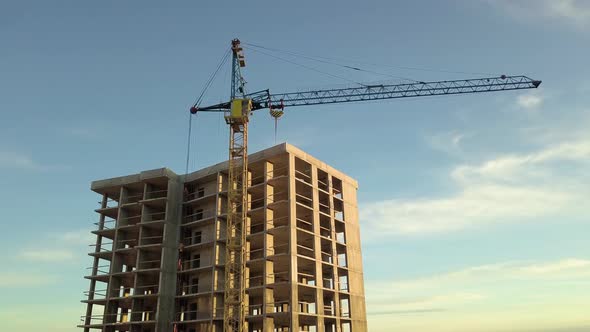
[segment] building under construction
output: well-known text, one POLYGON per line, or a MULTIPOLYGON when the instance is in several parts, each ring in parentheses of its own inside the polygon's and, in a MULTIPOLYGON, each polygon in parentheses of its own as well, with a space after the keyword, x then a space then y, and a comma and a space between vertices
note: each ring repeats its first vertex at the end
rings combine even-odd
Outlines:
MULTIPOLYGON (((271 94, 269 89, 248 93, 241 72, 246 63, 240 39, 234 39, 190 111, 191 115, 201 112, 222 112, 230 131, 228 161, 196 172, 180 176, 167 169, 150 170, 134 175, 92 182, 92 190, 102 195, 97 226, 93 264, 90 268, 87 310, 80 325, 86 332, 96 328, 103 331, 160 332, 223 331, 227 332, 264 331, 367 331, 356 192, 356 181, 286 143, 248 156, 248 124, 254 111, 268 109, 276 124, 286 108, 295 107, 428 96, 465 94, 538 88, 541 82, 522 75, 439 81, 414 81, 398 84, 360 84, 352 87, 271 94), (229 101, 201 107, 202 98, 221 68, 231 57, 231 88, 229 101)), ((188 127, 187 166, 190 159, 192 115, 188 127)), ((339 65, 349 70, 367 71, 350 65, 339 65)), ((274 49, 247 44, 270 52, 274 49)))
MULTIPOLYGON (((84 301, 88 308, 79 325, 86 331, 177 332, 223 331, 225 272, 228 164, 224 162, 186 175, 178 175, 165 168, 146 171, 132 175, 92 182, 91 189, 101 195, 95 242, 92 253, 93 263, 86 278, 91 281, 84 301)), ((289 144, 281 144, 248 156, 247 201, 244 284, 246 291, 243 304, 248 331, 343 331, 363 332, 367 329, 355 180, 289 144)))

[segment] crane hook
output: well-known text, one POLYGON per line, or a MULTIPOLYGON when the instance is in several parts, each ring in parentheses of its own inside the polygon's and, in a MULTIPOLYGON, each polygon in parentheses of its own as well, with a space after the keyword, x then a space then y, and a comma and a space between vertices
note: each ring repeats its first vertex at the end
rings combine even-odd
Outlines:
POLYGON ((280 100, 280 104, 278 107, 274 107, 269 102, 269 111, 270 115, 274 118, 275 122, 275 143, 276 145, 277 136, 278 120, 284 113, 284 104, 282 99, 280 100))

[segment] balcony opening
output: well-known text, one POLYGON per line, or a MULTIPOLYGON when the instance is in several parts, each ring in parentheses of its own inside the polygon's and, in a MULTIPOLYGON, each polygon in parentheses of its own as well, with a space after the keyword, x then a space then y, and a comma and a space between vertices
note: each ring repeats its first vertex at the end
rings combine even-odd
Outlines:
MULTIPOLYGON (((324 332, 336 332, 336 323, 335 319, 331 318, 325 318, 324 320, 324 324, 325 328, 324 332)), ((330 316, 335 316, 335 314, 334 314, 330 316)))
POLYGON ((347 258, 346 253, 338 253, 338 257, 337 255, 338 261, 338 266, 341 267, 347 267, 347 258))
POLYGON ((295 158, 295 175, 296 179, 298 179, 307 183, 310 184, 312 183, 311 178, 311 164, 308 163, 298 158, 295 158))
POLYGON ((313 232, 313 211, 310 210, 301 206, 297 205, 296 208, 296 224, 298 228, 311 232, 313 232))
POLYGON ((248 166, 249 174, 250 181, 249 186, 255 186, 264 183, 265 179, 264 168, 264 163, 255 163, 248 166))
POLYGON ((192 235, 192 244, 200 244, 202 241, 202 231, 198 230, 199 231, 194 231, 192 235))
POLYGON ((333 268, 330 266, 322 264, 322 284, 323 288, 330 289, 335 289, 334 280, 333 268))
POLYGON ((325 292, 323 300, 324 306, 323 314, 327 316, 334 316, 336 315, 335 308, 334 294, 333 293, 329 293, 325 292))
POLYGON ((322 262, 330 264, 333 264, 333 260, 332 245, 331 241, 325 239, 321 239, 320 244, 321 242, 321 256, 322 262))
POLYGON ((263 301, 262 297, 258 296, 254 296, 250 295, 249 297, 248 314, 250 316, 259 316, 263 314, 263 301))
POLYGON ((318 189, 319 189, 327 193, 329 192, 329 174, 319 169, 317 170, 318 182, 318 189))
POLYGON ((341 275, 340 274, 338 283, 339 285, 339 291, 342 291, 349 292, 349 285, 348 278, 348 274, 347 272, 343 272, 346 273, 341 275))
POLYGON ((198 304, 195 302, 191 303, 190 303, 189 307, 188 320, 196 320, 197 318, 198 308, 198 304))
POLYGON ((346 294, 345 296, 341 295, 340 298, 340 316, 342 317, 349 318, 351 317, 350 312, 350 303, 349 299, 346 294))
POLYGON ((193 277, 192 279, 191 277, 190 288, 190 293, 193 294, 197 294, 199 291, 199 278, 197 277, 193 277))
POLYGON ((167 180, 156 183, 147 183, 146 188, 145 200, 162 198, 166 198, 167 196, 167 187, 168 185, 167 180))
POLYGON ((351 323, 349 322, 342 322, 341 325, 342 328, 341 329, 342 332, 349 332, 353 331, 351 329, 351 323))
POLYGON ((320 214, 320 236, 328 238, 332 239, 331 238, 331 220, 328 216, 320 214))
POLYGON ((346 244, 345 228, 345 224, 341 222, 336 222, 335 224, 336 242, 342 244, 346 244))
POLYGON ((298 308, 300 313, 309 314, 317 314, 316 299, 316 290, 312 288, 306 288, 299 287, 298 290, 299 291, 298 298, 298 308))
POLYGON ((131 187, 124 187, 123 193, 124 193, 122 201, 122 204, 131 204, 138 203, 143 197, 143 184, 137 184, 131 187))
POLYGON ((195 220, 199 220, 203 219, 203 213, 204 213, 203 209, 197 209, 195 212, 195 220))
POLYGON ((332 177, 332 195, 337 198, 341 200, 343 199, 342 186, 342 180, 339 179, 333 176, 332 177))
POLYGON ((308 260, 303 259, 298 257, 297 262, 297 282, 300 284, 310 286, 317 286, 316 279, 316 271, 315 262, 308 260))
POLYGON ((191 261, 190 265, 191 269, 201 268, 201 257, 200 253, 193 253, 191 257, 191 261))
POLYGON ((298 230, 297 233, 297 254, 300 255, 315 259, 314 236, 315 235, 298 230))
POLYGON ((249 202, 250 204, 249 209, 252 210, 260 208, 264 206, 265 204, 264 190, 258 190, 256 191, 251 191, 249 195, 249 202))
POLYGON ((258 266, 252 266, 249 271, 249 275, 247 287, 253 287, 262 286, 264 283, 264 275, 262 267, 258 266))
POLYGON ((254 223, 253 221, 250 225, 250 234, 254 234, 259 233, 264 231, 264 223, 262 222, 254 223))
POLYGON ((300 182, 297 182, 295 186, 296 192, 296 202, 310 208, 313 208, 313 196, 312 187, 309 186, 300 182))
POLYGON ((126 298, 133 294, 133 289, 132 287, 128 287, 121 285, 118 290, 116 297, 126 298))
POLYGON ((344 221, 344 206, 343 201, 336 199, 334 199, 333 202, 334 218, 338 220, 344 221))

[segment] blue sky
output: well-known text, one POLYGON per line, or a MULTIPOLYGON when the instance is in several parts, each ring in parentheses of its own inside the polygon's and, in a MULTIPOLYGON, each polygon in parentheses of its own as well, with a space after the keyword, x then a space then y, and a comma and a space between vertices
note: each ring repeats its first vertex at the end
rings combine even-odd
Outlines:
MULTIPOLYGON (((79 302, 88 283, 82 278, 91 262, 86 252, 98 197, 89 190, 90 181, 165 166, 181 173, 184 169, 188 109, 233 38, 263 46, 333 59, 380 73, 420 80, 458 79, 497 74, 525 74, 544 81, 539 90, 288 109, 279 124, 277 141, 287 141, 358 179, 368 317, 370 331, 580 331, 589 329, 590 245, 588 241, 590 141, 590 69, 590 6, 584 0, 443 1, 304 1, 210 2, 178 1, 173 4, 140 1, 23 1, 3 2, 0 11, 0 205, 6 230, 0 236, 1 261, 0 278, 0 330, 39 331, 73 331, 84 308, 79 302)), ((348 82, 290 65, 246 47, 245 75, 250 91, 269 88, 275 92, 344 86, 348 82)), ((227 130, 219 115, 202 115, 194 122, 195 139, 202 143, 192 150, 192 170, 226 158, 227 130)), ((251 124, 250 151, 264 149, 275 144, 273 122, 265 111, 255 115, 251 124)), ((381 81, 385 77, 282 55, 286 58, 356 81, 381 81)), ((204 104, 227 100, 229 90, 229 69, 223 69, 204 100, 204 104)))

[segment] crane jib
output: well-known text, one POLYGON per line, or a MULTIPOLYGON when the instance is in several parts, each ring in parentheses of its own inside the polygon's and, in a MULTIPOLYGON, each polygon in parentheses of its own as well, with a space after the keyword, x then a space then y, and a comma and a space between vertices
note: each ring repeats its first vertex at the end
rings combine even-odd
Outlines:
MULTIPOLYGON (((440 81, 409 83, 390 85, 366 85, 358 87, 306 91, 274 94, 270 94, 269 90, 264 90, 246 95, 245 99, 252 99, 252 111, 266 108, 273 109, 279 105, 281 109, 285 107, 313 105, 367 101, 371 100, 394 99, 410 97, 431 96, 449 95, 513 90, 538 88, 541 83, 541 80, 534 80, 526 76, 501 76, 495 77, 448 81, 440 81)), ((213 112, 221 112, 228 111, 231 107, 231 103, 227 102, 219 104, 190 110, 194 113, 198 111, 213 112)))
POLYGON ((271 103, 283 102, 284 106, 298 106, 361 101, 383 99, 390 99, 410 97, 444 95, 512 90, 536 88, 541 84, 541 81, 533 80, 525 76, 505 76, 500 77, 450 81, 425 82, 391 85, 376 85, 339 89, 319 90, 315 91, 274 94, 270 96, 271 103))

